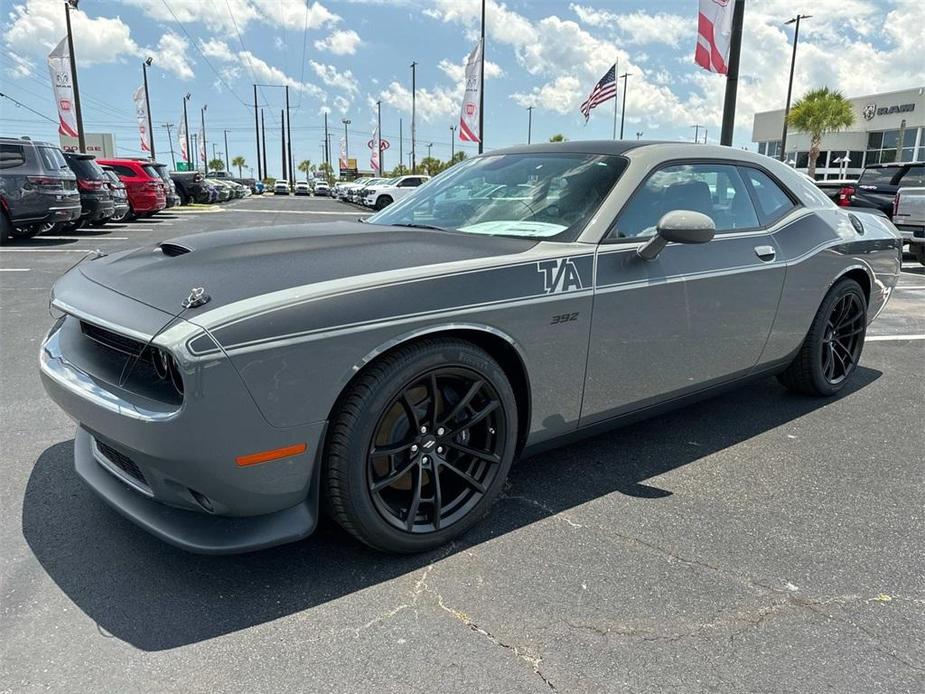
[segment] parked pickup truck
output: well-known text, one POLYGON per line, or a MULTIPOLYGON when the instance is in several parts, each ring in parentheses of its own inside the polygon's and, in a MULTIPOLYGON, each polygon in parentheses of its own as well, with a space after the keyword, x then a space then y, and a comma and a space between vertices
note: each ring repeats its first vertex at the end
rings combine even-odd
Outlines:
POLYGON ((909 243, 909 251, 921 264, 925 266, 925 187, 904 187, 899 189, 894 199, 893 222, 902 234, 904 242, 909 243))

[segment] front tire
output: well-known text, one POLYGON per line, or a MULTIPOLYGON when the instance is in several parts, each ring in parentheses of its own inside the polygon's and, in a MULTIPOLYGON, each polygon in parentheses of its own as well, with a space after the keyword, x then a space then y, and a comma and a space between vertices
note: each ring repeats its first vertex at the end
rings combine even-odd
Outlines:
POLYGON ((783 385, 792 391, 808 395, 829 396, 836 394, 848 383, 855 371, 863 349, 867 323, 867 304, 864 292, 858 283, 851 279, 845 278, 838 281, 827 293, 812 323, 808 334, 794 360, 778 378, 783 385))
POLYGON ((374 205, 374 209, 378 211, 383 209, 389 205, 392 204, 393 200, 390 196, 384 195, 377 198, 374 205))
POLYGON ((330 514, 349 533, 371 547, 388 552, 421 552, 440 546, 469 529, 483 517, 499 493, 513 461, 517 437, 517 413, 514 393, 502 369, 490 355, 469 342, 449 339, 428 339, 391 352, 367 368, 342 398, 332 418, 325 458, 326 503, 330 514))

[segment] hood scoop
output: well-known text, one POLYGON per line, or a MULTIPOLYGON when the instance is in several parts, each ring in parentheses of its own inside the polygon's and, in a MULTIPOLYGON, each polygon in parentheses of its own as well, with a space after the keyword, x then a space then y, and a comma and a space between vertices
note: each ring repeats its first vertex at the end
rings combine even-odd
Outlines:
POLYGON ((183 255, 191 252, 191 249, 176 243, 168 242, 164 242, 158 245, 164 256, 173 257, 183 255))

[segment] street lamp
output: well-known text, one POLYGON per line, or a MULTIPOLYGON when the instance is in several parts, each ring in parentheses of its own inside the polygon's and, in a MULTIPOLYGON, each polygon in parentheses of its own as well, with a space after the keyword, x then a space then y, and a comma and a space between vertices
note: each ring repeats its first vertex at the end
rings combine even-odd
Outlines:
POLYGON ((812 15, 798 15, 783 23, 786 25, 795 24, 795 30, 787 94, 784 116, 780 150, 781 161, 784 161, 788 124, 787 122, 790 109, 796 55, 800 23, 802 19, 808 19, 812 15))
POLYGON ((531 105, 527 107, 528 115, 528 135, 527 144, 531 144, 532 134, 532 112, 535 107, 531 105))
POLYGON ((176 162, 171 133, 171 128, 174 127, 174 124, 168 122, 161 125, 166 129, 167 133, 170 150, 172 166, 175 171, 176 169, 176 162))
POLYGON ((451 125, 449 127, 451 134, 451 153, 450 162, 452 163, 455 156, 455 134, 457 126, 451 125))
POLYGON ((644 133, 640 131, 637 131, 636 134, 636 139, 639 140, 641 140, 640 139, 644 133))
POLYGON ((205 122, 205 113, 207 109, 207 105, 203 105, 201 109, 201 141, 200 145, 203 156, 204 171, 206 176, 208 176, 208 169, 207 144, 205 122))
POLYGON ((344 157, 346 162, 349 163, 349 151, 348 130, 348 126, 353 122, 349 119, 341 119, 344 126, 344 131, 345 135, 344 142, 344 157))
POLYGON ((184 127, 186 151, 186 163, 190 164, 195 161, 195 153, 192 151, 187 111, 187 103, 191 98, 191 93, 188 92, 183 98, 182 103, 183 107, 184 127))
POLYGON ((152 118, 150 104, 148 89, 147 68, 153 63, 153 58, 149 56, 143 63, 143 79, 145 95, 145 101, 147 116, 148 139, 150 158, 155 161, 156 158, 152 118))

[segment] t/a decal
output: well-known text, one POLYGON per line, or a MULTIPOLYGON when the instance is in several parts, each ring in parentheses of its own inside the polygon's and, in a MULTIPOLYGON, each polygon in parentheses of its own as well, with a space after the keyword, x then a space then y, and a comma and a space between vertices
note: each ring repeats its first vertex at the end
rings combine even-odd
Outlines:
POLYGON ((583 289, 580 276, 575 264, 571 258, 562 258, 537 262, 537 271, 543 274, 545 293, 550 294, 583 289))

